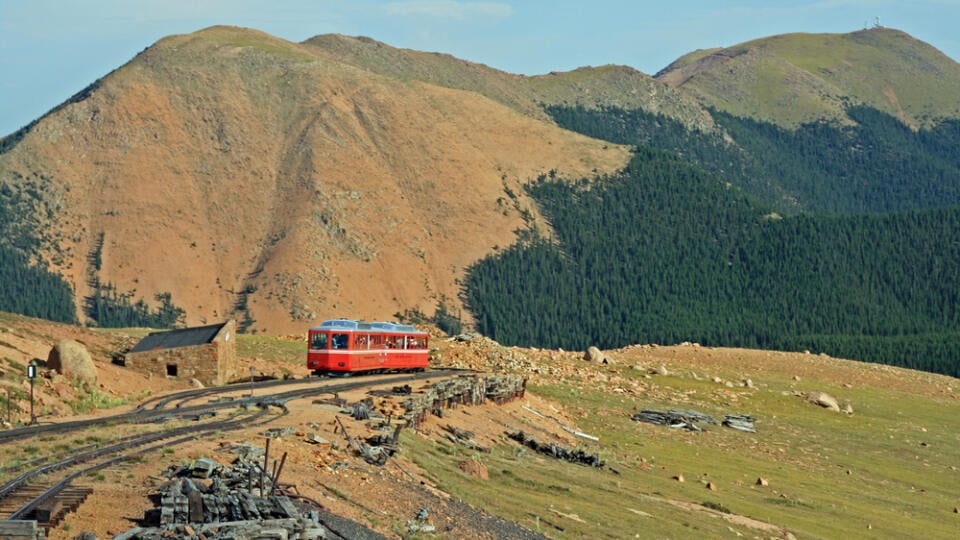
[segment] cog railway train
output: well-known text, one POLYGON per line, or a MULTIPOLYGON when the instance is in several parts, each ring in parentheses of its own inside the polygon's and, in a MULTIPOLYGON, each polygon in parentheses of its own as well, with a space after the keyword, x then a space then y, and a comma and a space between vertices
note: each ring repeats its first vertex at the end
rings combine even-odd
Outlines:
POLYGON ((309 329, 307 363, 308 368, 318 375, 380 372, 385 371, 423 371, 428 365, 428 333, 415 329, 412 325, 387 322, 368 322, 345 319, 326 320, 318 326, 309 329))

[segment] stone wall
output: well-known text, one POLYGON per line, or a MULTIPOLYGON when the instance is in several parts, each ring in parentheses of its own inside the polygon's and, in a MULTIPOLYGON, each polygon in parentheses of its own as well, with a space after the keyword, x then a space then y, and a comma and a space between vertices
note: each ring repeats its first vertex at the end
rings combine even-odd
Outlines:
POLYGON ((228 321, 210 343, 197 345, 129 353, 124 356, 124 366, 155 377, 168 377, 186 380, 196 379, 206 386, 217 386, 226 384, 239 376, 236 342, 235 321, 228 321))

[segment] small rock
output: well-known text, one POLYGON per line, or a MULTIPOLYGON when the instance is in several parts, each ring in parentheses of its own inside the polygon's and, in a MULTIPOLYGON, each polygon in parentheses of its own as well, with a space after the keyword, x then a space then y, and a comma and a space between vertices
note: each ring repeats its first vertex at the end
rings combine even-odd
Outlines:
POLYGON ((461 463, 459 467, 462 471, 472 477, 482 480, 488 480, 489 476, 488 469, 484 463, 477 459, 471 459, 461 463))
POLYGON ((716 485, 712 482, 708 482, 705 487, 709 490, 713 491, 717 491, 718 489, 716 485))
POLYGON ((769 485, 768 480, 762 477, 759 477, 756 482, 756 485, 765 487, 769 485))
POLYGON ((679 482, 684 482, 684 477, 682 473, 679 473, 673 477, 673 479, 679 482))

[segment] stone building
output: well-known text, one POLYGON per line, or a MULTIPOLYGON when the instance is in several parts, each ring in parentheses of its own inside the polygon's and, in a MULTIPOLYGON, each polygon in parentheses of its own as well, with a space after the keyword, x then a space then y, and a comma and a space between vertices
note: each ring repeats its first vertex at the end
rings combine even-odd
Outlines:
POLYGON ((206 386, 217 386, 226 384, 240 376, 236 344, 236 322, 231 320, 224 323, 197 327, 150 333, 123 356, 122 362, 124 366, 149 375, 182 379, 187 380, 196 379, 206 386))

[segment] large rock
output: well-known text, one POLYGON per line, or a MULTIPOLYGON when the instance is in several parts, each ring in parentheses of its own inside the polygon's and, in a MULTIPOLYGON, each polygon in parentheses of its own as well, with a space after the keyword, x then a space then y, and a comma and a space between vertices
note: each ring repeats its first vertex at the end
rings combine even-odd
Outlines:
POLYGON ((85 383, 91 387, 96 385, 97 380, 96 369, 91 357, 84 345, 72 340, 61 340, 50 351, 47 361, 47 367, 56 371, 65 377, 85 383))
POLYGON ((591 346, 584 352, 583 358, 585 361, 594 362, 605 364, 613 364, 613 359, 607 356, 595 346, 591 346))
POLYGON ((806 394, 805 399, 810 402, 833 411, 839 412, 840 408, 836 399, 832 396, 824 392, 810 392, 806 394))
POLYGON ((583 358, 585 361, 602 363, 605 358, 602 352, 598 348, 594 346, 590 346, 585 352, 583 358))

